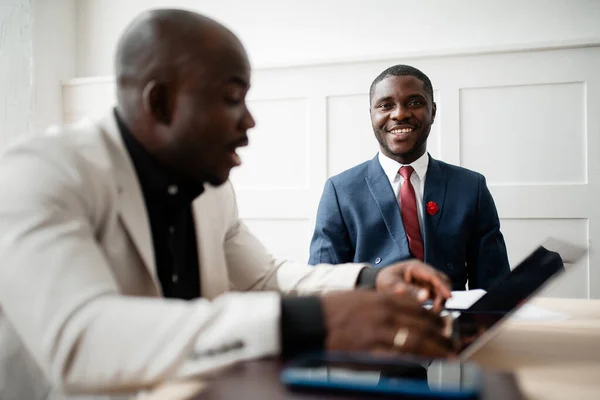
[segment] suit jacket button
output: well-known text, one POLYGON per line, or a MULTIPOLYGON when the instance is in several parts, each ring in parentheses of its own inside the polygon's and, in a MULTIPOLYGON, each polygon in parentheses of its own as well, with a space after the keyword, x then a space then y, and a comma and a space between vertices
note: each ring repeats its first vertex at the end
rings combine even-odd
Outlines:
POLYGON ((383 260, 379 257, 377 257, 375 260, 375 264, 378 264, 383 260))
POLYGON ((453 270, 454 268, 453 264, 451 263, 447 263, 446 267, 447 267, 448 270, 453 270))

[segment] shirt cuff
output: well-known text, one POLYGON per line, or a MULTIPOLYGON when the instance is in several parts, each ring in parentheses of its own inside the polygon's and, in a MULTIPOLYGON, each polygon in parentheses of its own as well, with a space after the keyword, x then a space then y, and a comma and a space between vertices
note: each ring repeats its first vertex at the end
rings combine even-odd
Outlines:
POLYGON ((303 352, 312 351, 318 351, 324 349, 326 334, 326 330, 323 312, 320 299, 313 296, 307 296, 303 297, 283 297, 281 300, 281 342, 282 356, 286 358, 294 356, 303 352))
POLYGON ((383 268, 365 267, 359 273, 356 284, 356 288, 363 287, 361 288, 375 289, 376 285, 376 280, 377 276, 382 269, 383 268))

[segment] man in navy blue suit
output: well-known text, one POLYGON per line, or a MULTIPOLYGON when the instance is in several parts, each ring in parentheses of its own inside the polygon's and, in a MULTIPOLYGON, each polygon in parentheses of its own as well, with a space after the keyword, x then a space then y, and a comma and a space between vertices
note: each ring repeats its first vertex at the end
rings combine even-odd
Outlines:
POLYGON ((418 69, 405 65, 397 65, 384 70, 373 82, 370 89, 370 115, 375 136, 380 145, 380 152, 372 159, 327 180, 318 210, 316 225, 310 248, 310 264, 324 263, 367 262, 377 266, 384 266, 406 259, 417 258, 422 260, 450 276, 454 290, 464 290, 468 280, 469 289, 488 288, 509 272, 508 258, 496 208, 483 175, 469 170, 433 159, 426 151, 427 140, 436 114, 432 85, 428 77, 418 69))

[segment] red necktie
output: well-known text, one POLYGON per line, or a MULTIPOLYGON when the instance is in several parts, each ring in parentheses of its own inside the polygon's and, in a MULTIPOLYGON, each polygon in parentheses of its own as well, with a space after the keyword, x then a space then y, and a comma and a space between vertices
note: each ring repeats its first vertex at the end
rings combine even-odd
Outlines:
POLYGON ((404 179, 400 191, 400 205, 403 224, 408 239, 410 252, 416 259, 424 260, 424 248, 419 223, 416 198, 415 192, 410 179, 411 176, 414 171, 413 167, 409 166, 404 166, 400 168, 399 173, 404 179))

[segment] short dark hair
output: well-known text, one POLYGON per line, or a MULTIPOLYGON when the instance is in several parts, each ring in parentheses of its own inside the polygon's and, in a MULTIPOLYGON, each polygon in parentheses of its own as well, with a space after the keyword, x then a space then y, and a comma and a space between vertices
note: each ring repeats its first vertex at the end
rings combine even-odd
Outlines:
POLYGON ((433 90, 431 82, 429 78, 423 72, 418 69, 408 65, 404 65, 400 64, 388 68, 382 72, 375 78, 370 87, 369 96, 369 104, 371 104, 372 99, 374 92, 375 87, 378 83, 387 78, 391 76, 412 76, 422 81, 423 82, 425 91, 431 96, 433 102, 433 90))

